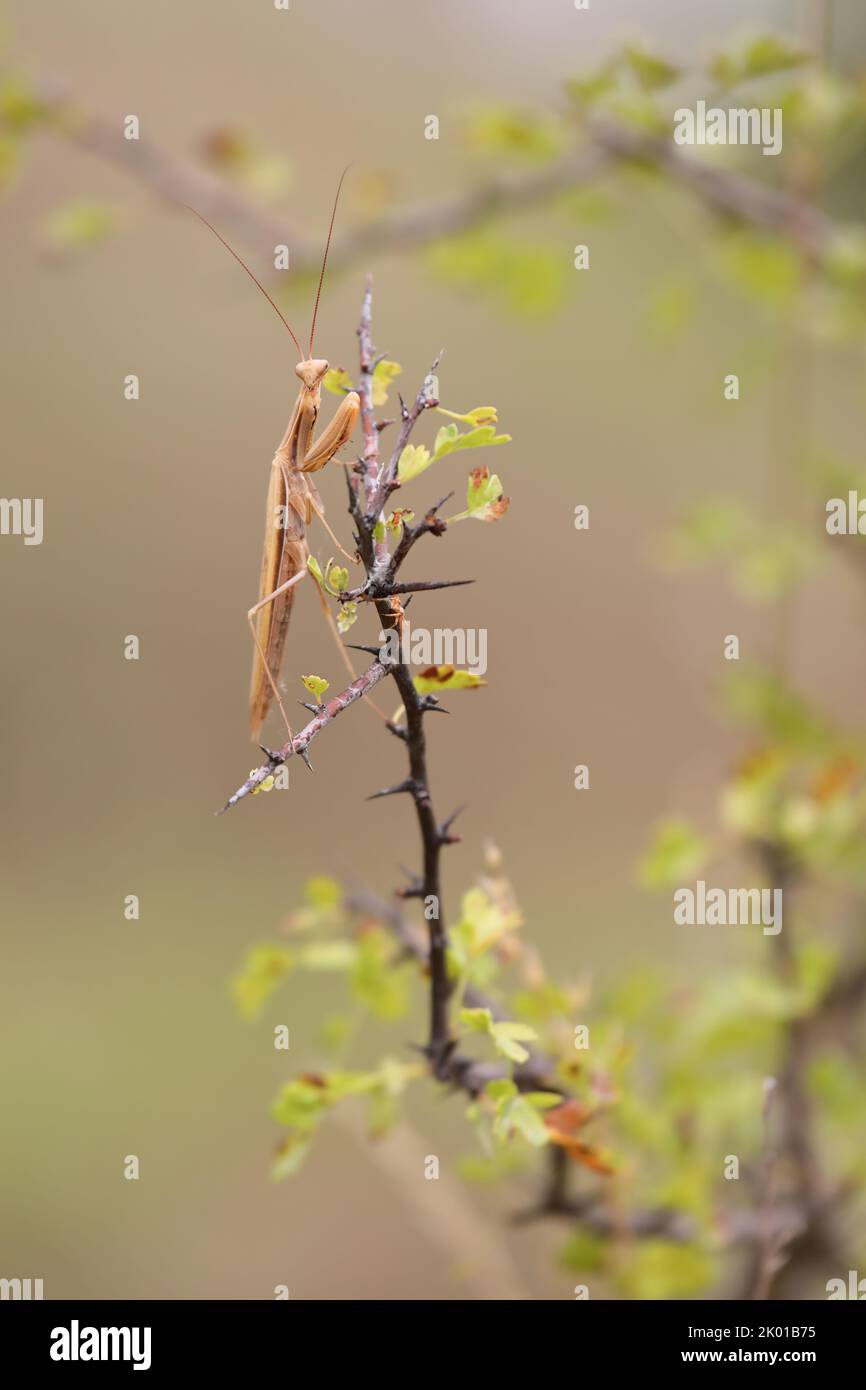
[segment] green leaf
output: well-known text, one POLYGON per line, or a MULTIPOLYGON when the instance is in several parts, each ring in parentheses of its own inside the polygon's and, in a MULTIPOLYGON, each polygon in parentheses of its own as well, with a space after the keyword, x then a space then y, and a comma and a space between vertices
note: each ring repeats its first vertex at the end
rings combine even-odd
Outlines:
POLYGON ((352 388, 352 381, 348 373, 342 368, 336 369, 332 368, 325 375, 322 380, 323 387, 332 394, 343 396, 352 388))
POLYGON ((283 946, 259 945, 251 949, 241 971, 231 981, 231 990, 237 1007, 242 1016, 250 1018, 258 1014, 273 992, 296 964, 295 954, 283 946))
POLYGON ((809 54, 787 43, 774 34, 768 34, 755 39, 744 49, 738 53, 721 52, 710 62, 708 69, 710 76, 717 82, 726 87, 748 80, 792 69, 812 60, 809 54))
POLYGON ((497 1050, 508 1059, 518 1064, 526 1063, 530 1055, 529 1050, 520 1044, 525 1041, 535 1041, 538 1035, 535 1030, 525 1023, 510 1022, 492 1022, 488 1030, 497 1050))
POLYGON ((322 703, 322 697, 330 686, 330 682, 323 678, 312 674, 307 676, 302 676, 302 682, 313 697, 317 705, 322 703))
POLYGON ((319 908, 334 908, 342 904, 343 890, 338 881, 328 876, 318 875, 307 880, 304 887, 305 896, 312 906, 319 908))
POLYGON ((564 83, 567 97, 578 106, 591 106, 614 90, 618 81, 618 61, 608 61, 601 67, 580 78, 570 78, 564 83))
POLYGON ((511 312, 534 317, 548 314, 563 305, 569 262, 560 249, 532 243, 525 238, 510 240, 488 229, 439 240, 427 255, 427 262, 433 274, 460 289, 472 288, 493 294, 511 312))
POLYGON ((401 483, 408 483, 427 469, 434 460, 424 445, 415 445, 407 444, 402 451, 398 463, 398 477, 401 483))
MULTIPOLYGON (((519 1093, 515 1082, 509 1078, 498 1078, 488 1082, 485 1087, 485 1094, 496 1103, 516 1097, 519 1093)), ((489 1010, 466 1010, 462 1012, 475 1013, 481 1013, 489 1015, 489 1010)))
POLYGON ((356 958, 352 976, 353 995, 381 1020, 392 1021, 407 1016, 409 1003, 405 969, 395 966, 393 943, 389 935, 382 928, 374 927, 364 931, 358 938, 356 958))
POLYGON ((715 1264, 711 1254, 697 1246, 652 1239, 636 1244, 631 1251, 629 1259, 619 1267, 618 1285, 626 1295, 635 1299, 658 1300, 684 1299, 694 1296, 711 1284, 715 1276, 715 1264))
POLYGON ((506 911, 483 887, 473 887, 464 894, 461 903, 461 917, 451 930, 449 958, 459 973, 465 973, 475 959, 483 954, 510 932, 520 927, 522 919, 516 910, 506 911))
POLYGON ((281 1181, 297 1172, 306 1158, 312 1145, 312 1136, 298 1133, 287 1135, 278 1147, 276 1156, 271 1166, 270 1175, 273 1181, 281 1181))
POLYGON ((348 972, 355 967, 357 956, 357 949, 354 942, 340 939, 329 941, 315 941, 301 948, 298 957, 299 964, 310 971, 335 972, 348 972))
POLYGON ((372 379, 372 402, 374 407, 378 407, 386 403, 390 387, 395 378, 402 373, 402 367, 395 362, 383 359, 374 368, 372 379))
POLYGON ((801 287, 803 275, 802 260, 784 240, 741 231, 728 237, 723 247, 723 255, 730 271, 754 298, 763 300, 773 305, 782 305, 790 301, 801 287))
POLYGON ((497 475, 491 475, 486 467, 482 466, 473 470, 469 477, 467 491, 467 510, 449 519, 449 524, 469 517, 484 521, 498 520, 507 510, 510 500, 502 495, 502 485, 497 475))
POLYGON ((602 1267, 608 1243, 601 1237, 588 1232, 578 1231, 570 1236, 559 1252, 558 1259, 566 1268, 575 1272, 594 1272, 602 1267))
POLYGON ((58 252, 80 249, 103 241, 115 228, 115 215, 106 205, 90 200, 76 199, 56 208, 44 221, 42 227, 42 238, 49 249, 58 252))
POLYGON ((0 84, 0 123, 9 131, 17 135, 25 133, 47 116, 48 110, 43 100, 27 85, 19 77, 5 76, 0 84))
POLYGON ((705 840, 685 820, 671 819, 659 824, 656 828, 650 845, 639 866, 639 876, 644 885, 651 888, 680 885, 695 878, 700 869, 706 854, 705 840))
POLYGON ((822 754, 838 751, 842 742, 829 721, 773 673, 747 667, 729 672, 725 685, 727 708, 732 715, 794 751, 822 754))
POLYGON ((550 117, 503 104, 495 105, 490 104, 480 108, 470 115, 466 123, 468 144, 482 151, 537 162, 547 160, 557 153, 562 144, 563 136, 559 126, 550 117))
MULTIPOLYGON (((395 362, 384 359, 375 366, 372 376, 372 403, 375 408, 386 403, 390 387, 395 378, 402 373, 402 367, 395 362)), ((322 383, 325 389, 336 395, 343 396, 350 390, 354 389, 352 378, 343 368, 331 369, 326 373, 322 383)))
POLYGON ((460 1021, 468 1031, 485 1033, 490 1036, 497 1051, 512 1061, 522 1064, 529 1058, 529 1051, 520 1044, 525 1041, 533 1041, 537 1039, 537 1033, 532 1027, 524 1023, 508 1021, 494 1022, 490 1010, 486 1008, 461 1009, 459 1017, 460 1021))
POLYGON ((354 624, 358 617, 358 604, 354 601, 348 601, 340 606, 337 616, 337 624, 338 630, 342 635, 349 630, 354 624))
POLYGON ((419 694, 438 693, 444 690, 455 690, 476 689, 488 684, 482 677, 471 671, 455 668, 449 665, 441 665, 427 668, 414 677, 414 685, 419 694))
POLYGON ((644 47, 636 45, 627 45, 623 50, 623 59, 641 86, 650 91, 660 89, 671 84, 680 74, 680 69, 651 53, 644 47))
POLYGON ((432 462, 436 462, 457 450, 494 446, 512 441, 510 436, 506 434, 497 435, 495 424, 478 425, 461 434, 454 423, 440 427, 435 440, 432 462))
POLYGON ((514 1131, 519 1134, 534 1147, 543 1147, 550 1142, 549 1132, 537 1110, 527 1102, 523 1096, 518 1095, 513 1098, 503 1100, 498 1103, 493 1128, 494 1136, 506 1142, 514 1131))
POLYGON ((774 34, 767 34, 757 38, 749 44, 742 55, 741 68, 743 76, 748 78, 761 77, 773 73, 789 70, 812 61, 811 54, 784 41, 774 34))
POLYGON ((334 565, 328 569, 328 581, 334 591, 338 593, 342 593, 348 588, 349 578, 349 573, 347 568, 334 565))
POLYGON ((439 405, 438 413, 445 415, 456 421, 469 424, 474 427, 484 425, 496 425, 498 418, 497 407, 487 406, 477 407, 463 414, 455 413, 439 405))
POLYGON ((465 1008, 460 1010, 459 1021, 468 1031, 473 1032, 489 1033, 492 1020, 491 1011, 487 1008, 465 1008))
POLYGON ((279 1124, 308 1133, 314 1131, 331 1102, 329 1096, 329 1078, 316 1078, 302 1077, 284 1084, 270 1108, 272 1117, 279 1124))

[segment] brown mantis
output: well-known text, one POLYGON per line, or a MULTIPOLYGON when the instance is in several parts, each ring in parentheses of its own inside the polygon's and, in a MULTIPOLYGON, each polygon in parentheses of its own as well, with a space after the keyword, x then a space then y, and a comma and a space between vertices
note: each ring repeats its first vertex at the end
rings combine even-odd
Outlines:
MULTIPOLYGON (((267 291, 240 256, 200 212, 186 205, 217 237, 247 273, 271 305, 292 338, 300 359, 294 370, 301 384, 291 418, 272 461, 267 499, 265 529, 258 602, 249 609, 247 617, 255 646, 250 693, 250 727, 252 739, 256 741, 274 698, 292 740, 292 731, 277 684, 293 606, 295 585, 306 575, 309 552, 305 535, 315 513, 319 517, 342 553, 346 555, 324 520, 323 506, 311 474, 322 469, 350 439, 361 407, 358 393, 348 391, 331 420, 316 441, 312 440, 321 400, 322 382, 330 367, 327 360, 314 358, 313 351, 317 313, 344 171, 337 188, 312 316, 308 351, 305 355, 296 335, 267 291)), ((318 591, 332 631, 336 634, 326 600, 318 591)), ((343 660, 354 675, 344 649, 337 638, 343 660)))

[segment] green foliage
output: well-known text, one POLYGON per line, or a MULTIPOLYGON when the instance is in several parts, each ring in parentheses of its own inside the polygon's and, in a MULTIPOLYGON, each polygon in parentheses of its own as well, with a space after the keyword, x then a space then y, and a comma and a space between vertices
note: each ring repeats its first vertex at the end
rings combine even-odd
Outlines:
POLYGON ((660 57, 650 52, 647 47, 628 43, 622 50, 622 60, 641 87, 649 91, 659 90, 668 86, 678 78, 680 70, 660 57))
POLYGON ((410 1082, 421 1074, 423 1069, 419 1064, 405 1064, 386 1058, 375 1071, 334 1071, 322 1074, 309 1073, 285 1084, 273 1102, 271 1112, 273 1120, 291 1131, 280 1147, 270 1175, 277 1180, 295 1173, 308 1153, 313 1138, 323 1119, 333 1107, 347 1099, 360 1097, 367 1101, 370 1137, 380 1137, 393 1125, 398 1100, 410 1082))
POLYGON ((804 266, 796 250, 780 237, 770 237, 755 232, 739 229, 727 236, 721 245, 722 257, 732 277, 756 300, 763 300, 773 306, 782 306, 791 302, 804 283, 804 266))
MULTIPOLYGON (((447 411, 439 411, 451 417, 451 423, 441 427, 437 433, 432 454, 424 445, 407 444, 401 454, 398 464, 398 479, 404 484, 413 480, 433 464, 438 462, 453 452, 462 450, 493 446, 510 442, 510 435, 496 433, 497 413, 495 407, 479 407, 462 415, 447 411), (456 422, 468 423, 471 429, 461 432, 456 422)), ((491 498, 491 503, 497 502, 498 498, 491 498)), ((479 478, 476 488, 482 486, 479 478)), ((470 478, 470 489, 474 486, 470 478)))
POLYGON ((522 316, 534 317, 547 315, 562 304, 566 283, 567 265, 560 250, 524 238, 512 240, 488 228, 438 242, 426 255, 427 264, 432 273, 446 283, 460 289, 471 289, 487 292, 506 309, 522 316))
POLYGON ((321 704, 323 697, 330 685, 327 680, 317 675, 312 674, 300 677, 303 684, 307 690, 312 696, 316 704, 321 704))
POLYGON ((467 891, 462 897, 460 917, 449 932, 449 964, 456 975, 471 976, 474 964, 503 942, 520 926, 521 918, 515 909, 506 907, 494 898, 485 887, 477 886, 467 891))
MULTIPOLYGON (((349 582, 349 572, 345 567, 336 565, 333 560, 329 560, 324 572, 315 556, 309 555, 307 559, 307 569, 324 593, 338 598, 347 590, 349 582)), ((342 607, 355 609, 356 605, 350 602, 342 607)))
POLYGON ((649 888, 657 888, 682 885, 697 876, 706 857, 707 847, 702 837, 686 821, 671 819, 657 825, 650 845, 639 866, 639 874, 642 882, 649 888))
POLYGON ((449 519, 449 524, 464 519, 470 518, 483 521, 496 521, 507 511, 510 499, 504 497, 501 483, 497 475, 491 475, 486 466, 473 470, 469 477, 467 489, 467 510, 449 519))
POLYGON ((407 444, 401 453, 398 463, 398 479, 403 484, 410 482, 428 468, 433 461, 430 451, 423 445, 417 445, 407 444))
POLYGON ((558 123, 549 116, 502 104, 489 104, 479 107, 465 119, 465 133, 469 146, 483 154, 509 157, 528 162, 544 162, 560 151, 565 136, 558 123))
POLYGON ((781 747, 803 754, 828 755, 843 750, 845 743, 828 720, 805 699, 789 688, 782 678, 770 672, 744 666, 729 673, 725 686, 727 708, 734 718, 747 724, 781 747))
POLYGON ((294 967, 295 959, 293 952, 283 946, 261 945, 252 948, 241 971, 232 979, 231 990, 240 1014, 248 1019, 257 1016, 274 991, 294 967))
POLYGON ((20 75, 7 73, 0 80, 0 130, 14 136, 20 136, 27 133, 46 119, 48 112, 44 102, 32 87, 20 75))
POLYGON ((811 534, 802 527, 779 523, 773 524, 754 516, 743 504, 731 499, 711 498, 700 502, 667 537, 661 549, 661 558, 674 568, 700 565, 723 559, 731 565, 734 582, 748 597, 769 600, 776 598, 807 573, 816 563, 818 548, 811 534))
POLYGON ((116 229, 115 215, 108 206, 94 200, 74 199, 58 207, 44 220, 41 233, 43 242, 47 249, 58 254, 75 251, 101 243, 116 229))
POLYGON ((540 1112, 559 1102, 560 1098, 546 1093, 520 1093, 514 1082, 508 1079, 489 1081, 484 1093, 493 1104, 494 1115, 492 1126, 493 1137, 505 1144, 516 1134, 534 1148, 542 1147, 549 1143, 550 1137, 540 1112))
MULTIPOLYGON (((375 365, 372 375, 372 402, 375 409, 387 403, 389 390, 396 377, 402 373, 402 367, 397 363, 384 358, 375 365)), ((342 368, 329 370, 323 379, 323 387, 333 394, 343 396, 348 391, 354 389, 352 379, 346 371, 342 368)))
POLYGON ((351 978, 354 996, 367 1007, 373 1016, 385 1021, 392 1021, 405 1017, 409 1010, 407 970, 395 968, 393 943, 381 927, 373 926, 364 931, 358 940, 351 978))
POLYGON ((340 634, 346 633, 354 624, 357 620, 358 616, 358 604, 354 601, 348 601, 340 606, 337 616, 337 627, 340 634))
POLYGON ((486 685, 486 681, 476 673, 466 670, 454 668, 450 665, 440 665, 427 668, 414 677, 413 683, 419 694, 439 693, 443 691, 476 689, 486 685))
POLYGON ((709 64, 709 75, 723 87, 730 87, 743 82, 791 70, 811 61, 810 55, 774 34, 766 34, 751 40, 745 47, 733 52, 720 52, 709 64))
POLYGON ((459 1020, 467 1031, 485 1033, 492 1039, 495 1049, 510 1061, 521 1064, 528 1060, 530 1053, 522 1044, 528 1041, 534 1041, 538 1038, 535 1029, 525 1023, 506 1021, 494 1021, 488 1008, 469 1008, 460 1010, 459 1020))
POLYGON ((710 1285, 715 1275, 715 1262, 709 1253, 698 1246, 656 1239, 650 1239, 631 1247, 629 1258, 619 1267, 616 1278, 617 1288, 628 1297, 643 1300, 664 1300, 693 1298, 710 1285))

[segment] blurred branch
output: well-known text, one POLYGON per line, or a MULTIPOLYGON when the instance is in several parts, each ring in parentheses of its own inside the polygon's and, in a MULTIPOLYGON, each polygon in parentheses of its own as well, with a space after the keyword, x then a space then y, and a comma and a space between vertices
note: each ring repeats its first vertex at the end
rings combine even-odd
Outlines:
MULTIPOLYGON (((333 237, 329 264, 345 267, 383 252, 409 252, 474 229, 495 216, 530 210, 591 182, 619 164, 642 163, 659 168, 715 212, 790 238, 807 258, 818 262, 830 249, 837 234, 833 222, 810 203, 731 170, 714 168, 681 153, 673 142, 607 120, 594 119, 585 128, 586 143, 533 170, 500 173, 468 192, 413 207, 395 209, 333 237)), ((321 260, 321 241, 301 234, 282 216, 259 206, 245 194, 190 161, 179 159, 150 139, 125 140, 119 122, 86 110, 60 87, 44 83, 36 91, 57 132, 87 152, 120 167, 162 199, 190 204, 250 245, 289 245, 292 268, 300 274, 316 272, 321 260)))

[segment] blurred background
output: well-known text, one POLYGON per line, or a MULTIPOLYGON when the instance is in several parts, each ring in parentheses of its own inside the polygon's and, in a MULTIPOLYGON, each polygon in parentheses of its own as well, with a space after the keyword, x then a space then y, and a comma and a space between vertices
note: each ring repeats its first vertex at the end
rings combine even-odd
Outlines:
MULTIPOLYGON (((314 776, 295 771, 292 791, 212 816, 256 761, 246 734, 250 644, 245 615, 256 594, 266 473, 295 398, 294 350, 262 299, 205 229, 152 194, 137 170, 77 144, 73 130, 37 129, 10 158, 2 205, 4 496, 45 498, 44 544, 0 538, 3 647, 2 1038, 2 1275, 44 1278, 46 1298, 263 1298, 285 1283, 294 1299, 569 1297, 573 1279, 551 1258, 563 1235, 550 1222, 514 1228, 508 1216, 532 1195, 530 1182, 475 1192, 453 1175, 453 1159, 471 1147, 459 1101, 422 1085, 390 1150, 342 1122, 325 1127, 314 1157, 290 1183, 272 1184, 267 1169, 277 1134, 267 1108, 281 1081, 317 1061, 317 1027, 332 1003, 330 982, 291 981, 260 1024, 239 1020, 227 984, 252 944, 275 937, 311 873, 355 876, 387 897, 418 853, 408 806, 363 798, 401 775, 401 751, 362 708, 346 715, 313 748, 314 776), (446 1177, 417 1193, 399 1176, 429 1152, 440 1156, 446 1177), (273 1050, 275 1022, 291 1026, 290 1057, 273 1050), (141 1181, 123 1181, 126 1154, 140 1156, 141 1181), (124 401, 123 379, 138 374, 141 400, 124 401), (125 635, 140 637, 140 661, 123 659, 125 635), (140 921, 123 919, 126 895, 140 896, 140 921)), ((430 721, 432 787, 442 814, 465 801, 460 843, 445 858, 447 915, 479 871, 485 837, 495 838, 550 973, 591 978, 598 992, 635 962, 709 977, 743 942, 735 935, 674 928, 668 895, 648 895, 635 872, 653 822, 675 810, 710 825, 721 781, 744 745, 718 703, 724 635, 738 634, 744 659, 771 660, 784 639, 788 677, 831 718, 854 723, 862 713, 864 592, 856 572, 835 553, 786 606, 760 604, 719 565, 676 574, 660 539, 707 494, 725 493, 766 518, 789 516, 793 457, 856 456, 863 431, 863 340, 828 331, 792 350, 796 310, 779 287, 780 262, 739 258, 699 200, 646 174, 616 169, 586 189, 496 223, 510 250, 482 276, 452 243, 409 254, 396 245, 345 262, 325 281, 317 350, 352 373, 365 271, 375 275, 374 335, 412 393, 441 347, 440 398, 453 411, 494 403, 513 442, 487 457, 513 503, 496 527, 463 526, 414 553, 411 574, 477 578, 476 585, 415 601, 413 622, 488 629, 488 688, 450 698, 451 719, 430 721), (723 377, 740 373, 740 402, 723 400, 723 377), (590 792, 572 790, 575 764, 590 765, 590 792), (590 246, 590 271, 571 269, 575 244, 590 246), (590 506, 590 530, 574 531, 576 504, 590 506)), ((757 30, 808 50, 828 41, 830 66, 857 82, 866 48, 866 12, 853 0, 825 9, 803 0, 612 0, 581 14, 563 0, 421 6, 293 0, 288 14, 235 0, 80 0, 74 5, 5 3, 3 69, 110 124, 138 114, 144 141, 226 180, 318 246, 341 169, 352 161, 338 227, 343 233, 389 210, 468 195, 493 174, 560 153, 568 82, 597 72, 626 43, 642 42, 681 71, 682 101, 711 94, 699 70, 757 30), (529 112, 510 144, 504 112, 529 112), (439 140, 423 138, 428 114, 440 118, 439 140)), ((298 592, 286 676, 292 699, 302 670, 341 680, 312 592, 298 592)), ((753 149, 718 151, 720 165, 782 188, 803 175, 789 146, 777 161, 753 149)), ((852 222, 863 215, 862 144, 821 185, 824 202, 852 222)), ((460 456, 413 486, 415 506, 466 480, 460 456)), ((347 539, 342 476, 332 467, 320 479, 331 524, 347 539)), ((267 274, 273 247, 224 226, 257 270, 267 274)), ((298 332, 308 320, 312 288, 307 278, 283 302, 298 332)), ((391 1030, 395 1056, 421 1034, 422 1014, 391 1030)), ((376 640, 364 614, 354 640, 376 640)))

